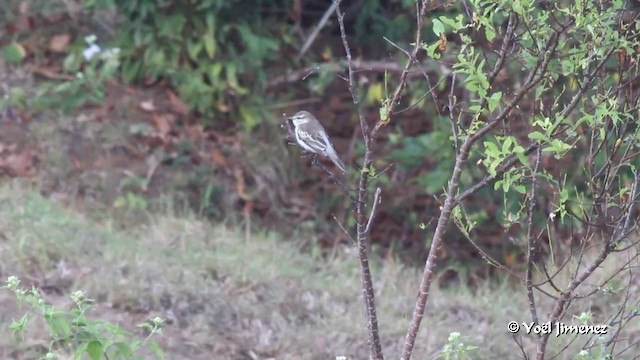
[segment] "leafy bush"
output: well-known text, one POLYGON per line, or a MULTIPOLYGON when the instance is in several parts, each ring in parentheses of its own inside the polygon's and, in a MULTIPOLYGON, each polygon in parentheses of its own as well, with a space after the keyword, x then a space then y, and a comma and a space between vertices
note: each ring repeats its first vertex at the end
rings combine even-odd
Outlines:
POLYGON ((255 108, 263 100, 263 96, 258 96, 257 90, 266 80, 265 66, 269 61, 277 59, 278 50, 288 36, 289 28, 283 26, 280 18, 264 15, 284 7, 283 2, 261 1, 242 1, 198 0, 189 2, 145 0, 138 1, 118 0, 85 0, 87 8, 116 8, 125 21, 116 35, 116 42, 122 50, 122 75, 125 81, 155 81, 165 77, 177 89, 179 96, 187 102, 191 109, 207 116, 217 113, 226 113, 232 110, 239 111, 244 123, 249 128, 255 124, 259 114, 255 108), (235 105, 241 102, 248 105, 235 105))
MULTIPOLYGON (((150 333, 147 337, 141 340, 134 337, 127 331, 106 321, 90 319, 86 313, 91 309, 93 300, 87 298, 83 291, 76 291, 70 295, 76 306, 68 311, 59 309, 45 302, 37 288, 25 290, 20 287, 20 280, 15 277, 9 277, 2 289, 13 291, 19 306, 26 304, 30 306, 30 312, 32 316, 41 317, 50 331, 51 341, 43 359, 55 359, 66 353, 72 353, 74 359, 81 359, 85 353, 91 360, 108 359, 137 359, 141 357, 135 355, 146 347, 152 350, 159 358, 163 358, 163 351, 156 343, 150 340, 152 336, 162 334, 161 324, 165 321, 160 318, 155 318, 148 322, 137 326, 146 329, 150 333)), ((29 313, 25 313, 18 321, 14 321, 9 327, 18 339, 22 340, 29 324, 29 313)))

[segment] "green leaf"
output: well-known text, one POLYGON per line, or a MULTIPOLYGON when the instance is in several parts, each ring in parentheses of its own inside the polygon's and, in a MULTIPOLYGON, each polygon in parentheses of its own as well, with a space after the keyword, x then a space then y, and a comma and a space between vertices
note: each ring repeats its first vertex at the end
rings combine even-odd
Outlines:
POLYGON ((499 91, 491 95, 489 99, 488 100, 488 107, 490 111, 492 111, 496 108, 500 101, 502 97, 502 92, 499 91))
POLYGON ((210 59, 212 59, 215 57, 217 44, 216 44, 214 36, 212 33, 208 33, 204 35, 203 40, 205 50, 210 59))
POLYGON ((462 14, 458 14, 458 15, 455 20, 449 18, 445 16, 440 16, 439 19, 442 23, 452 28, 454 32, 456 32, 466 27, 467 26, 463 23, 464 19, 464 18, 462 14))
POLYGON ((423 49, 426 51, 429 56, 435 59, 439 59, 441 54, 436 51, 439 47, 439 42, 435 42, 434 44, 430 45, 425 44, 423 45, 423 49))
POLYGON ((16 43, 12 43, 2 47, 0 51, 7 62, 14 63, 18 63, 22 62, 26 55, 25 49, 20 44, 16 43))
POLYGON ((197 60, 200 53, 204 45, 203 43, 204 42, 187 40, 186 45, 187 51, 189 55, 192 60, 197 60))
POLYGON ((441 21, 437 19, 434 19, 432 20, 433 24, 433 32, 434 32, 436 36, 441 36, 439 35, 445 32, 444 24, 441 21))
POLYGON ((137 78, 138 78, 140 71, 142 67, 142 62, 137 60, 125 60, 122 65, 122 77, 125 82, 131 82, 137 78))
POLYGON ((486 141, 488 142, 484 142, 484 145, 487 151, 493 155, 496 155, 500 153, 500 152, 498 149, 496 144, 492 142, 486 141))
POLYGON ((491 27, 487 26, 486 28, 485 26, 485 32, 487 40, 490 41, 494 40, 496 36, 495 30, 491 27))
POLYGON ((67 72, 74 73, 81 69, 82 61, 82 56, 76 53, 69 53, 71 54, 67 55, 63 61, 63 69, 67 72))
POLYGON ((87 354, 89 355, 92 360, 99 360, 101 359, 104 352, 104 350, 100 342, 95 340, 90 342, 89 342, 86 349, 87 354))
POLYGON ((230 62, 225 65, 225 71, 227 82, 230 86, 240 94, 244 95, 248 93, 247 89, 240 86, 238 82, 237 75, 237 68, 235 63, 230 62))
POLYGON ((510 137, 510 136, 506 138, 502 145, 502 153, 505 154, 509 152, 511 147, 513 143, 513 137, 510 137))
POLYGON ((537 131, 533 131, 535 132, 531 132, 528 136, 530 139, 535 140, 547 142, 550 142, 550 138, 547 136, 537 131))
POLYGON ((242 119, 242 124, 246 131, 249 132, 258 124, 258 117, 257 117, 255 112, 248 108, 243 106, 242 105, 239 109, 240 114, 242 119))
POLYGON ((72 334, 69 322, 67 320, 63 315, 58 313, 54 313, 46 320, 50 327, 52 334, 56 337, 64 339, 68 339, 72 334))
POLYGON ((9 325, 9 329, 11 329, 14 335, 17 333, 22 333, 27 323, 28 318, 27 314, 24 314, 19 321, 15 321, 15 320, 9 325))
POLYGON ((152 341, 147 344, 147 345, 155 354, 159 359, 164 359, 164 354, 162 349, 156 342, 152 341))

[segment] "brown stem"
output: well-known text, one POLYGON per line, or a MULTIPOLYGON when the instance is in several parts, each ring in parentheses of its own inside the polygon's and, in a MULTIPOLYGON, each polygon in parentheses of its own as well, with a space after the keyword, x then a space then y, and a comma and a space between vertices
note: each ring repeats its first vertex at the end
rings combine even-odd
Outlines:
POLYGON ((368 257, 367 248, 368 231, 367 220, 365 213, 365 204, 367 199, 369 174, 368 171, 372 161, 372 151, 370 145, 370 138, 369 128, 359 103, 355 90, 353 71, 353 64, 351 50, 346 37, 346 33, 344 25, 344 15, 341 11, 340 6, 340 0, 335 0, 336 6, 336 13, 338 20, 344 49, 346 53, 348 68, 348 86, 354 105, 356 105, 358 113, 365 146, 365 154, 358 185, 358 194, 355 209, 356 220, 357 224, 356 229, 357 234, 356 238, 358 250, 360 272, 362 289, 362 293, 367 321, 368 339, 370 358, 376 360, 382 360, 383 358, 378 326, 375 302, 375 295, 368 257))
MULTIPOLYGON (((534 169, 532 175, 531 189, 529 202, 527 226, 527 258, 525 279, 525 283, 531 316, 533 323, 540 324, 535 301, 533 279, 534 258, 536 250, 537 237, 534 232, 534 223, 533 219, 536 205, 536 196, 537 174, 540 163, 541 151, 540 147, 538 147, 534 169)), ((537 345, 541 345, 539 341, 537 345)))

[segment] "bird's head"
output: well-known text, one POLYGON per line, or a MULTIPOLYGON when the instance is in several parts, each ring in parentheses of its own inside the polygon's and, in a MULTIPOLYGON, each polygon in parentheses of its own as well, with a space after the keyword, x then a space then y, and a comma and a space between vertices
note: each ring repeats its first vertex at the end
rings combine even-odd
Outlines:
POLYGON ((309 112, 304 110, 298 112, 292 116, 288 118, 289 120, 293 122, 294 126, 305 124, 313 120, 315 120, 314 119, 313 115, 309 112))

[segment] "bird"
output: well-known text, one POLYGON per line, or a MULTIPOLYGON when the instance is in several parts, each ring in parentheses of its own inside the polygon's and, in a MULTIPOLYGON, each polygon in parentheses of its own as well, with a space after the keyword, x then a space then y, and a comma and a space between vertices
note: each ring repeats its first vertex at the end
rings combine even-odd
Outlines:
POLYGON ((339 158, 325 130, 319 121, 310 112, 302 110, 287 119, 293 122, 296 141, 300 147, 309 152, 327 157, 343 172, 347 171, 345 164, 339 158))

